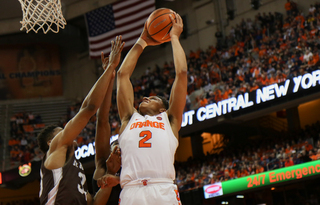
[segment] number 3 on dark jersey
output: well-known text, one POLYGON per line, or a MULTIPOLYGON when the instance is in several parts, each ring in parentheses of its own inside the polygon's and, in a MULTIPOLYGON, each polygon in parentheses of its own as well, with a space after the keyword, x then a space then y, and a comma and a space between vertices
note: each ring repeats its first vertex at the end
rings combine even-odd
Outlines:
POLYGON ((140 132, 140 136, 138 137, 143 137, 139 142, 139 148, 151 148, 151 146, 152 144, 148 142, 147 141, 152 138, 152 133, 148 130, 146 131, 144 131, 140 132))

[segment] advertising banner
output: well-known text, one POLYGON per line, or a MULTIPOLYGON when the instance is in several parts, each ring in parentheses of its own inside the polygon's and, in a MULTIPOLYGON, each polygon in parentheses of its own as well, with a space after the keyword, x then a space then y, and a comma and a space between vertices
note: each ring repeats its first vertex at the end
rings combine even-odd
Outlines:
POLYGON ((11 45, 9 46, 1 46, 0 51, 0 100, 15 99, 22 99, 42 97, 62 96, 63 92, 60 61, 59 60, 59 56, 58 47, 53 45, 29 45, 25 46, 21 45, 11 45))
POLYGON ((219 196, 223 195, 223 191, 221 182, 216 183, 203 186, 204 196, 205 200, 206 199, 219 196))
POLYGON ((195 110, 191 110, 184 113, 180 132, 182 131, 186 134, 190 134, 186 130, 190 131, 195 130, 201 125, 202 129, 204 129, 203 124, 211 119, 228 114, 234 117, 252 112, 256 112, 258 110, 277 105, 309 95, 319 92, 320 86, 320 70, 315 70, 313 72, 298 76, 286 79, 284 82, 272 84, 258 89, 248 93, 248 92, 214 103, 199 108, 195 110))
POLYGON ((283 182, 294 180, 299 180, 303 178, 311 176, 320 174, 320 163, 319 165, 320 160, 315 160, 317 161, 313 161, 292 166, 273 170, 257 174, 230 180, 222 182, 223 183, 218 183, 207 185, 203 187, 205 197, 210 198, 219 196, 238 192, 270 185, 274 185, 283 182))

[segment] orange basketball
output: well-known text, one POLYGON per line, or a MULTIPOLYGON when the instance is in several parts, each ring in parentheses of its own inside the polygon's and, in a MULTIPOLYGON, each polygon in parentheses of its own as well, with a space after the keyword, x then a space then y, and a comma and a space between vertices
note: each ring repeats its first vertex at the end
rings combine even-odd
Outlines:
POLYGON ((174 11, 170 9, 166 8, 159 8, 151 13, 147 20, 147 29, 150 36, 155 40, 159 42, 167 42, 171 40, 170 35, 170 31, 172 27, 172 22, 169 16, 171 15, 175 21, 175 18, 174 11))

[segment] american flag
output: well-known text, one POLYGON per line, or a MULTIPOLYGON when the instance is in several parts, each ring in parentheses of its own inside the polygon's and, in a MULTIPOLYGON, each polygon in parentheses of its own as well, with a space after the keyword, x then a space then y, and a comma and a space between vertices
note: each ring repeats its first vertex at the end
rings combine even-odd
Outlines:
POLYGON ((90 58, 100 58, 101 52, 102 50, 107 55, 111 50, 111 40, 114 40, 117 35, 122 35, 122 38, 125 43, 125 48, 131 47, 136 41, 140 35, 143 29, 144 24, 148 17, 155 9, 155 0, 128 0, 126 1, 119 1, 114 3, 97 9, 92 11, 85 14, 88 32, 90 54, 90 58))

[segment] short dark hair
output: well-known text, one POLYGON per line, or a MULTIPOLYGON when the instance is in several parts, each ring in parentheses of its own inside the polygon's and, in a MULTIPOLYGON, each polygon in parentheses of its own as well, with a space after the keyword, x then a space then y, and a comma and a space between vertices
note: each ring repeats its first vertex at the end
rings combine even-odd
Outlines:
POLYGON ((169 102, 168 101, 165 97, 157 95, 157 97, 161 99, 162 102, 165 109, 168 110, 169 106, 169 102))
POLYGON ((53 134, 54 130, 59 126, 55 124, 53 124, 44 128, 39 134, 37 138, 39 147, 42 152, 45 153, 49 150, 49 147, 47 143, 50 140, 54 137, 53 134))

